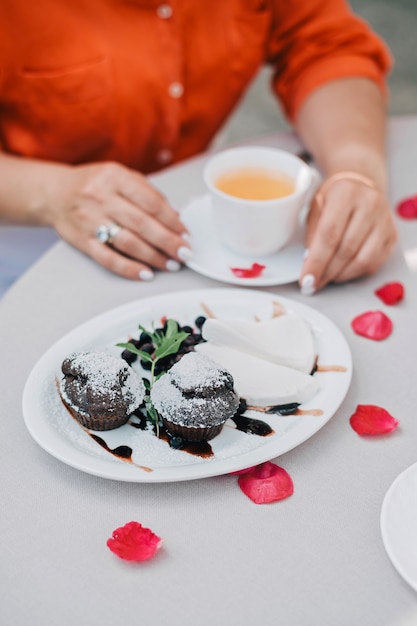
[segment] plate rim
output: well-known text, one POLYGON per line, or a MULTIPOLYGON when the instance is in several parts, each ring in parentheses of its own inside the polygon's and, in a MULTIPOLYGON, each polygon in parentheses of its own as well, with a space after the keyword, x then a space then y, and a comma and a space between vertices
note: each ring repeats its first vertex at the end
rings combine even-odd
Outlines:
POLYGON ((417 463, 416 461, 399 473, 389 486, 384 496, 381 507, 380 518, 380 530, 384 547, 391 562, 397 572, 413 590, 417 592, 417 565, 416 568, 416 576, 412 578, 405 567, 392 544, 390 534, 390 530, 388 522, 388 514, 389 508, 392 504, 392 499, 395 495, 398 489, 399 485, 403 484, 410 474, 417 473, 417 463))
POLYGON ((341 331, 327 316, 310 306, 267 291, 232 288, 224 288, 192 289, 140 298, 109 309, 81 323, 66 333, 46 350, 31 369, 25 384, 22 397, 23 418, 27 429, 38 445, 58 460, 83 472, 109 479, 131 482, 145 483, 172 482, 206 478, 225 474, 278 457, 305 442, 323 427, 333 416, 343 401, 349 389, 352 376, 352 357, 349 345, 341 331), (133 471, 131 466, 123 462, 119 463, 102 458, 94 457, 72 445, 68 456, 69 441, 65 440, 49 423, 45 417, 41 417, 41 422, 37 423, 34 417, 33 402, 29 399, 33 388, 37 389, 43 368, 53 355, 63 349, 74 337, 80 336, 79 341, 86 337, 90 338, 89 331, 99 323, 113 320, 120 315, 120 323, 134 314, 137 322, 140 315, 146 316, 146 307, 186 296, 195 300, 196 304, 204 297, 224 297, 227 293, 235 299, 254 297, 254 307, 257 301, 277 299, 290 310, 294 308, 295 312, 303 317, 308 314, 330 328, 336 334, 344 349, 347 369, 343 393, 337 399, 326 418, 315 418, 318 426, 304 437, 282 449, 273 450, 276 446, 276 440, 264 444, 231 460, 230 458, 213 460, 194 464, 169 466, 168 468, 156 468, 151 474, 146 475, 133 471), (59 441, 65 452, 54 449, 54 444, 59 441), (190 468, 194 468, 192 475, 187 475, 190 468), (243 462, 249 456, 251 460, 243 462))

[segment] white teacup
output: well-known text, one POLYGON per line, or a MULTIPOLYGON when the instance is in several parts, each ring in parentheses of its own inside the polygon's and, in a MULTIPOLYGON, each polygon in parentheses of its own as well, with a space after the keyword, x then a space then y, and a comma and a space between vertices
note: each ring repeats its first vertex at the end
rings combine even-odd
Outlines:
POLYGON ((319 183, 319 174, 298 157, 288 152, 274 148, 253 146, 245 146, 222 151, 210 158, 204 169, 204 180, 211 196, 212 212, 215 228, 221 241, 235 252, 248 256, 273 254, 286 245, 297 230, 301 210, 311 199, 319 183), (239 180, 232 180, 234 176, 243 179, 254 178, 254 185, 248 192, 250 199, 231 194, 236 192, 244 194, 244 190, 236 189, 239 185, 239 180), (254 197, 261 188, 270 191, 270 199, 261 199, 254 197), (290 185, 285 191, 287 195, 277 197, 282 191, 282 181, 290 185), (265 175, 270 179, 256 182, 256 177, 265 175), (225 190, 219 189, 219 185, 225 190))

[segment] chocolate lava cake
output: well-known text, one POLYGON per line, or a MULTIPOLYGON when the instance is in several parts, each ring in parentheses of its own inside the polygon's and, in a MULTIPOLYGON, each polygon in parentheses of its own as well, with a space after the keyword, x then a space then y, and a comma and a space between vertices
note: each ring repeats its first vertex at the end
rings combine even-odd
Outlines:
POLYGON ((236 413, 239 405, 239 397, 233 387, 234 382, 230 373, 216 364, 213 360, 205 356, 194 352, 186 354, 166 373, 161 376, 153 385, 151 392, 151 400, 159 414, 167 431, 173 436, 189 441, 202 441, 211 439, 220 433, 225 422, 236 413))
POLYGON ((114 429, 126 423, 133 412, 142 404, 145 393, 145 388, 142 380, 125 361, 103 352, 84 352, 70 354, 63 362, 61 368, 64 376, 59 384, 59 390, 62 401, 75 419, 83 426, 89 429, 100 431, 114 429))

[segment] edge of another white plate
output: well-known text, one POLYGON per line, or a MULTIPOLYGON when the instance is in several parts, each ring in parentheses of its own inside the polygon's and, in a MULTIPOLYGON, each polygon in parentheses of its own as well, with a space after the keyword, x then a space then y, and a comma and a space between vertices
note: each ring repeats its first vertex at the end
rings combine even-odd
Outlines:
POLYGON ((417 592, 417 461, 400 473, 392 483, 385 495, 381 508, 380 523, 381 534, 384 547, 393 565, 402 578, 417 592), (410 500, 410 496, 414 496, 414 502, 410 500))

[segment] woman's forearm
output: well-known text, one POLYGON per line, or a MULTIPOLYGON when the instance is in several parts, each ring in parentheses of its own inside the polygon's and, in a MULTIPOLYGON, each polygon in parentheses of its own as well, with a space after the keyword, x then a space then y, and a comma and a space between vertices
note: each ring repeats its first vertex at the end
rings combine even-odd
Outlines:
POLYGON ((303 293, 311 294, 331 282, 342 282, 375 272, 389 256, 395 245, 397 235, 392 213, 386 194, 387 180, 385 150, 386 114, 384 97, 377 85, 365 78, 348 78, 327 84, 313 92, 301 108, 297 121, 297 130, 327 179, 310 208, 306 226, 306 247, 308 251, 302 269, 300 283, 303 293))
POLYGON ((0 153, 0 223, 52 226, 63 239, 110 270, 127 278, 139 280, 150 280, 154 275, 152 269, 175 271, 180 268, 180 263, 189 258, 192 253, 183 235, 187 232, 177 213, 162 194, 140 173, 113 162, 103 162, 72 166, 4 155, 0 153), (115 233, 109 245, 97 237, 97 230, 111 227, 115 233))
POLYGON ((59 195, 60 181, 63 175, 71 167, 63 165, 18 157, 0 153, 0 223, 52 226, 51 213, 59 195))
POLYGON ((345 78, 323 85, 311 94, 300 109, 295 125, 301 139, 313 155, 317 163, 326 176, 345 170, 351 170, 362 174, 373 180, 380 190, 386 190, 385 141, 386 117, 386 107, 385 98, 376 84, 365 78, 345 78))

